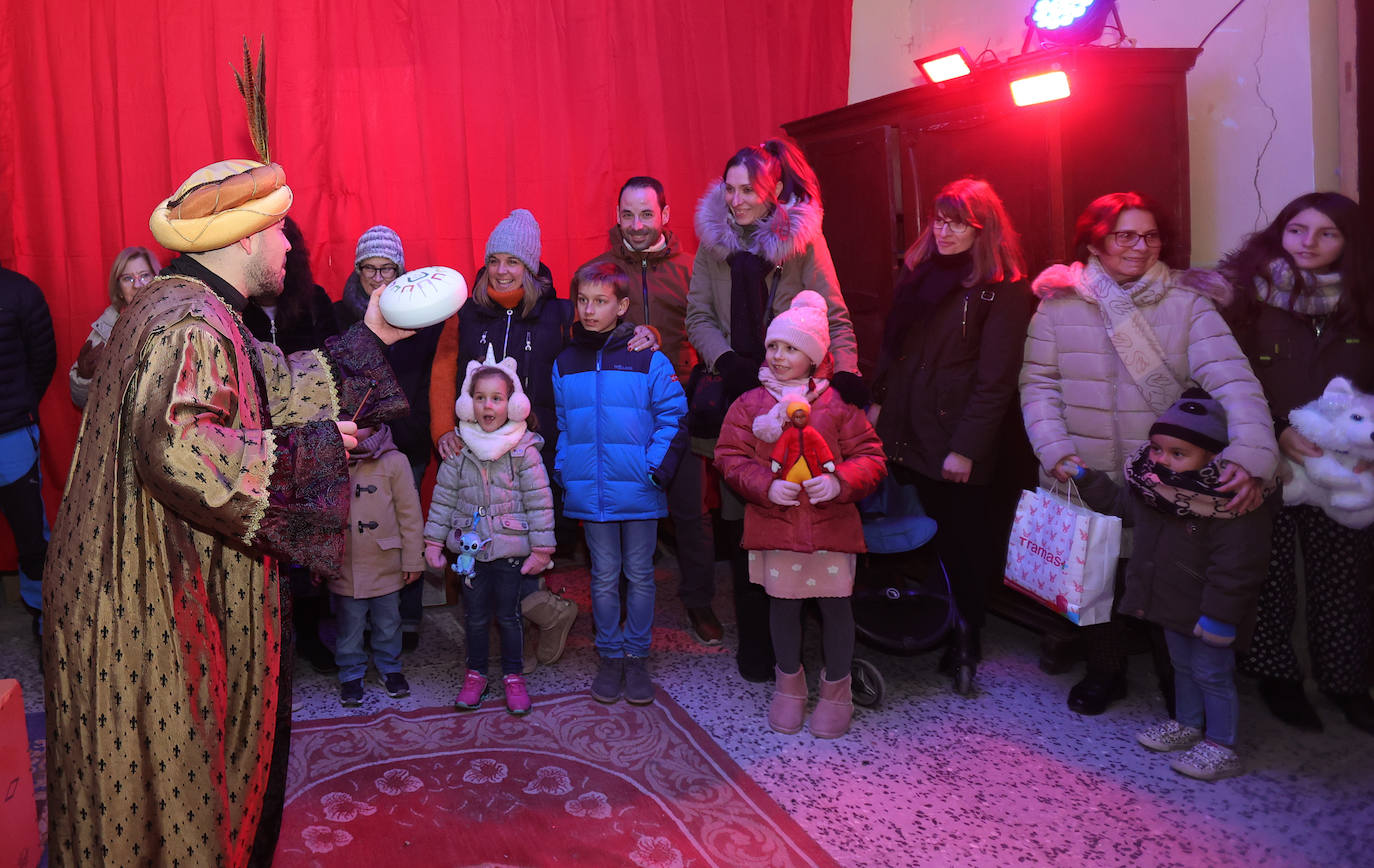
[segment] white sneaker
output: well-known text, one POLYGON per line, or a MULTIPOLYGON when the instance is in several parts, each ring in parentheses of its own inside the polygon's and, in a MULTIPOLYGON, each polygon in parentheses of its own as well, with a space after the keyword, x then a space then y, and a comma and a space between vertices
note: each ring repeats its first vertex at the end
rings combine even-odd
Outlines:
POLYGON ((1204 734, 1201 729, 1181 724, 1174 719, 1166 719, 1137 734, 1136 739, 1138 743, 1150 750, 1158 752, 1169 752, 1188 749, 1202 741, 1204 734))
POLYGON ((1241 759, 1233 750, 1205 739, 1197 744, 1171 763, 1171 768, 1177 772, 1196 779, 1206 781, 1214 781, 1243 774, 1245 769, 1241 759))

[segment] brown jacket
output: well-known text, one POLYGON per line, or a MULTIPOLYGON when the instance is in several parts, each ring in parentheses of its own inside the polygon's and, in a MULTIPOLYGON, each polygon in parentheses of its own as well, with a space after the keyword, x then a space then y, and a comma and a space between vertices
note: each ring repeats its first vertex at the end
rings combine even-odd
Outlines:
MULTIPOLYGON (((634 324, 652 326, 660 335, 660 349, 671 361, 681 382, 685 384, 697 359, 697 353, 688 341, 686 329, 687 298, 692 274, 674 234, 666 229, 662 235, 666 245, 659 250, 635 251, 625 246, 619 225, 610 229, 608 250, 585 265, 606 261, 616 263, 629 276, 631 285, 631 304, 624 319, 634 324)), ((570 288, 570 298, 576 299, 577 286, 575 282, 570 288)))

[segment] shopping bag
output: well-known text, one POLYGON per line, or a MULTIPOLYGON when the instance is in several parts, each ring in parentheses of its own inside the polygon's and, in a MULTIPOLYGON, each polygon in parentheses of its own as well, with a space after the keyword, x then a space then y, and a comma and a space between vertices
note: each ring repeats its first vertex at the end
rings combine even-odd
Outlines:
POLYGON ((1087 626, 1107 622, 1111 617, 1116 566, 1120 551, 1122 525, 1119 517, 1100 514, 1088 509, 1076 496, 1076 488, 1069 482, 1070 498, 1044 488, 1022 492, 1013 523, 1004 573, 1004 583, 1034 598, 1078 625, 1087 626))

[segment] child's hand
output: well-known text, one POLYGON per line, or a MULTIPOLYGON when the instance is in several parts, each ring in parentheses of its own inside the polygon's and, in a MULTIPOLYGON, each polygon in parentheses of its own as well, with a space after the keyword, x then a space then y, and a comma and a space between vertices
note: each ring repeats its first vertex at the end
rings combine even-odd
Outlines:
POLYGON ((1236 636, 1236 626, 1214 620, 1206 616, 1200 617, 1193 630, 1193 635, 1202 639, 1205 644, 1215 647, 1223 648, 1228 647, 1234 643, 1236 636))
POLYGON ((543 552, 532 552, 524 561, 520 571, 522 575, 536 575, 552 567, 552 558, 550 554, 543 552))
POLYGON ((1070 479, 1078 479, 1082 477, 1086 468, 1079 456, 1075 455, 1070 455, 1058 462, 1050 472, 1053 477, 1061 482, 1066 482, 1070 479))
POLYGON ((780 506, 795 506, 800 504, 799 497, 801 487, 798 483, 777 479, 771 483, 767 493, 768 499, 773 503, 780 506))
POLYGON ((828 473, 806 480, 803 485, 812 504, 817 504, 832 500, 840 493, 840 481, 832 474, 828 473))
POLYGON ((403 571, 402 576, 404 585, 408 585, 412 583, 417 579, 418 579, 421 573, 418 571, 403 571))
POLYGON ((438 542, 428 541, 425 548, 425 559, 427 564, 436 569, 443 569, 446 564, 446 559, 444 555, 442 544, 438 542))

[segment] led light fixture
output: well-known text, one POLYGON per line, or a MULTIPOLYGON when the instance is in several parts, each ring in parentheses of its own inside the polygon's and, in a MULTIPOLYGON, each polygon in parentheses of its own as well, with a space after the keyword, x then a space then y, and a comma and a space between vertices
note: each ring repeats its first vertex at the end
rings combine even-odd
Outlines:
POLYGON ((1027 44, 1033 34, 1042 46, 1066 46, 1087 44, 1097 40, 1102 34, 1109 15, 1115 16, 1116 26, 1120 32, 1120 19, 1116 12, 1116 0, 1035 0, 1026 20, 1028 27, 1027 44))
POLYGON ((973 65, 964 49, 960 48, 924 57, 914 61, 923 77, 933 85, 971 74, 973 65))
POLYGON ((1011 81, 1010 87, 1013 101, 1016 106, 1027 106, 1067 98, 1070 94, 1070 85, 1066 73, 1060 70, 1053 71, 1011 81))

